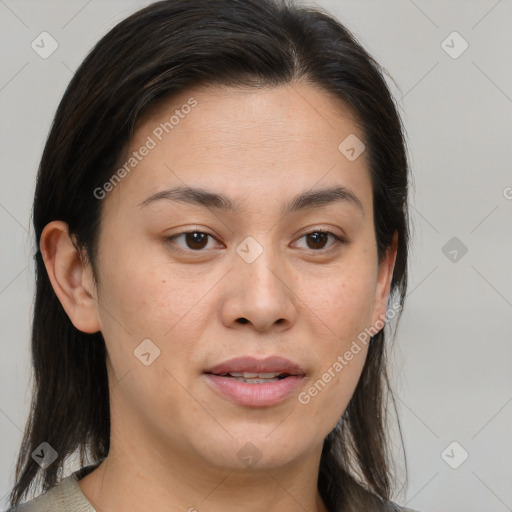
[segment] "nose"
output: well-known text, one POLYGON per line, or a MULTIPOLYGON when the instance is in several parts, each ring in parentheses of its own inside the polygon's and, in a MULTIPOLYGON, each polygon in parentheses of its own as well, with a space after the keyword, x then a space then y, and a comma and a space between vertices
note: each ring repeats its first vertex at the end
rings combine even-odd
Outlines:
POLYGON ((296 305, 297 297, 294 292, 290 272, 286 270, 285 264, 279 262, 270 249, 266 248, 254 261, 250 262, 236 255, 233 270, 230 274, 230 284, 225 294, 225 298, 222 305, 222 321, 229 328, 239 328, 243 325, 248 324, 256 331, 261 332, 276 330, 280 332, 289 329, 296 323, 297 309, 296 305))

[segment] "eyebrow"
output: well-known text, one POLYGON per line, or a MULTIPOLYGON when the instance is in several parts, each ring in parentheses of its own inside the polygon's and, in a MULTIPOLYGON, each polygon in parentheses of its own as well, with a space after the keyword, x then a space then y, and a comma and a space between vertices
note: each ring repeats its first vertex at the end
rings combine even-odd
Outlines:
MULTIPOLYGON (((158 192, 150 196, 138 205, 142 208, 159 200, 175 201, 180 202, 237 213, 241 212, 241 206, 233 201, 228 197, 220 193, 215 193, 201 188, 184 186, 178 186, 173 188, 158 192)), ((327 188, 303 192, 294 197, 290 202, 283 207, 282 215, 306 209, 325 206, 337 202, 345 202, 356 207, 361 210, 364 217, 364 209, 362 203, 356 195, 347 188, 342 186, 338 186, 327 188)))

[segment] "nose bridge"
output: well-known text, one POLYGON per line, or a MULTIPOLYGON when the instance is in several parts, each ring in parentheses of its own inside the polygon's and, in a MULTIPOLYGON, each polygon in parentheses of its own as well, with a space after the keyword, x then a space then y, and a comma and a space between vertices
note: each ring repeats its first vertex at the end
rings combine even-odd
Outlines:
POLYGON ((293 293, 286 277, 285 263, 281 261, 278 248, 273 246, 272 239, 268 234, 257 237, 248 236, 236 248, 237 256, 234 269, 237 274, 238 289, 237 294, 236 315, 251 322, 256 326, 267 327, 275 322, 293 321, 295 314, 295 309, 293 293))
POLYGON ((248 236, 237 246, 236 251, 239 257, 236 266, 241 273, 245 275, 244 280, 244 286, 249 287, 257 288, 259 293, 271 292, 274 287, 279 286, 275 281, 277 279, 274 273, 279 265, 276 250, 272 245, 271 237, 259 235, 259 240, 252 236, 248 236))

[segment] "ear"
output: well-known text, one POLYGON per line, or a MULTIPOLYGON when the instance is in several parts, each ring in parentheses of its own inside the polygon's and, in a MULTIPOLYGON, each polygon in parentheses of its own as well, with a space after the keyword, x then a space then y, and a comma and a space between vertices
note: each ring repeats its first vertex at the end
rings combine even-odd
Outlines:
POLYGON ((395 231, 392 242, 379 266, 377 283, 374 301, 374 305, 372 319, 372 326, 375 326, 378 321, 385 321, 392 278, 397 254, 398 242, 398 232, 395 231))
POLYGON ((100 331, 97 296, 94 284, 92 270, 85 257, 79 253, 69 235, 67 222, 59 221, 51 221, 43 230, 40 241, 40 248, 46 269, 53 288, 66 313, 75 327, 79 330, 86 333, 94 333, 100 331))

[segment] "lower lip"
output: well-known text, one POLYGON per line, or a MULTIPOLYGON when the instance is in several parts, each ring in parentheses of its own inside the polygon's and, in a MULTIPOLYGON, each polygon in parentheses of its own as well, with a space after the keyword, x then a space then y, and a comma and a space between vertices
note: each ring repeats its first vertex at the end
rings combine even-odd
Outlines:
POLYGON ((253 407, 258 407, 271 406, 279 403, 291 396, 298 387, 304 378, 303 376, 290 376, 275 382, 254 384, 238 381, 233 378, 210 374, 205 374, 208 382, 225 397, 234 402, 241 405, 253 407))

